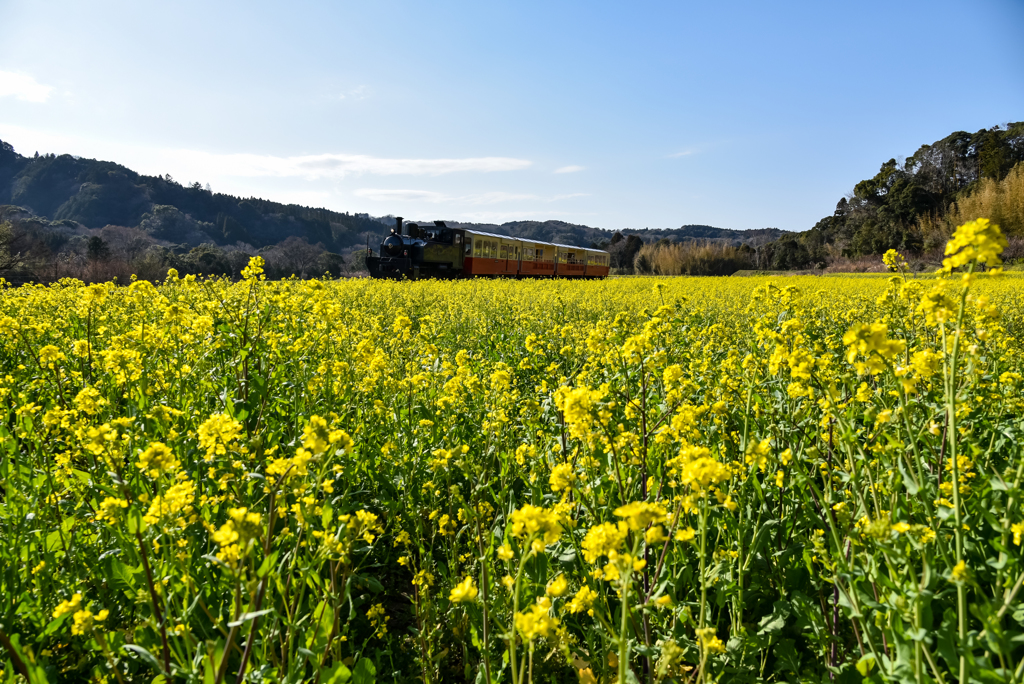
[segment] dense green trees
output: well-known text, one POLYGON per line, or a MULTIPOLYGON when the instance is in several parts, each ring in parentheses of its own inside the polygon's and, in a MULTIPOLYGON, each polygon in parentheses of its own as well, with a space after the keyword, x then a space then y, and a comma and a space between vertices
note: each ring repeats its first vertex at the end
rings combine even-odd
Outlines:
POLYGON ((774 253, 787 255, 774 260, 798 268, 825 262, 836 256, 855 257, 880 254, 889 249, 917 252, 938 248, 949 235, 925 229, 926 225, 947 214, 956 203, 976 190, 987 181, 998 182, 1005 178, 1014 166, 1024 161, 1024 121, 970 133, 958 131, 930 145, 924 145, 912 156, 902 161, 893 158, 882 164, 878 174, 856 184, 851 195, 840 199, 833 214, 820 220, 813 228, 796 236, 800 248, 777 242, 773 247, 774 253))

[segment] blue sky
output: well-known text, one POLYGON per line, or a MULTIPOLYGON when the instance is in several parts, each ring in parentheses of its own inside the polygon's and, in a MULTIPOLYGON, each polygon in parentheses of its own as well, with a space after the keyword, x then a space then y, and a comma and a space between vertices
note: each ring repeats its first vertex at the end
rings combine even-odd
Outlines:
POLYGON ((974 130, 1024 118, 1024 2, 1018 0, 843 2, 403 2, 97 2, 0 0, 0 137, 22 153, 64 152, 120 162, 140 172, 211 184, 214 190, 355 212, 474 221, 557 219, 612 229, 706 224, 737 229, 771 227, 803 231, 834 209, 836 201, 885 162, 958 130, 974 130))

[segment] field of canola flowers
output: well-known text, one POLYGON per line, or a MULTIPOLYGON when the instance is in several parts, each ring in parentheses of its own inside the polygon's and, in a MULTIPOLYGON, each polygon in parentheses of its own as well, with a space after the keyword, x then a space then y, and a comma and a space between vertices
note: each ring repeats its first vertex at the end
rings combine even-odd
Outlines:
POLYGON ((75 283, 0 289, 0 681, 193 682, 761 682, 1020 682, 1024 676, 1024 603, 1020 601, 1024 414, 1024 279, 973 274, 979 261, 996 266, 1003 238, 982 220, 959 229, 946 277, 612 279, 604 282, 514 282, 264 281, 256 258, 239 282, 169 278, 122 287, 75 283))

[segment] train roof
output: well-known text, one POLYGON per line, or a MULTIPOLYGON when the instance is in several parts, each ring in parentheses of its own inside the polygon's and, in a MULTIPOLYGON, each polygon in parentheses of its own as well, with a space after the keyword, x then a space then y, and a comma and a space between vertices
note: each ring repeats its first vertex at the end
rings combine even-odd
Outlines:
POLYGON ((597 252, 602 252, 607 253, 607 251, 596 248, 586 247, 578 245, 570 245, 562 243, 555 243, 529 238, 516 237, 505 235, 491 233, 473 229, 465 229, 466 233, 501 239, 518 241, 527 243, 583 250, 597 252))

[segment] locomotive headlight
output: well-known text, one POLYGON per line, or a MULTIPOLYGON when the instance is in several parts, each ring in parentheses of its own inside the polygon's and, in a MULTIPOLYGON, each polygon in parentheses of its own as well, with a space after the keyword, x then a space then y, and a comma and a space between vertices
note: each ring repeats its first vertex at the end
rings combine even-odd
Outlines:
POLYGON ((382 253, 386 253, 388 256, 395 257, 402 253, 404 245, 402 238, 396 235, 390 235, 382 242, 382 253))

